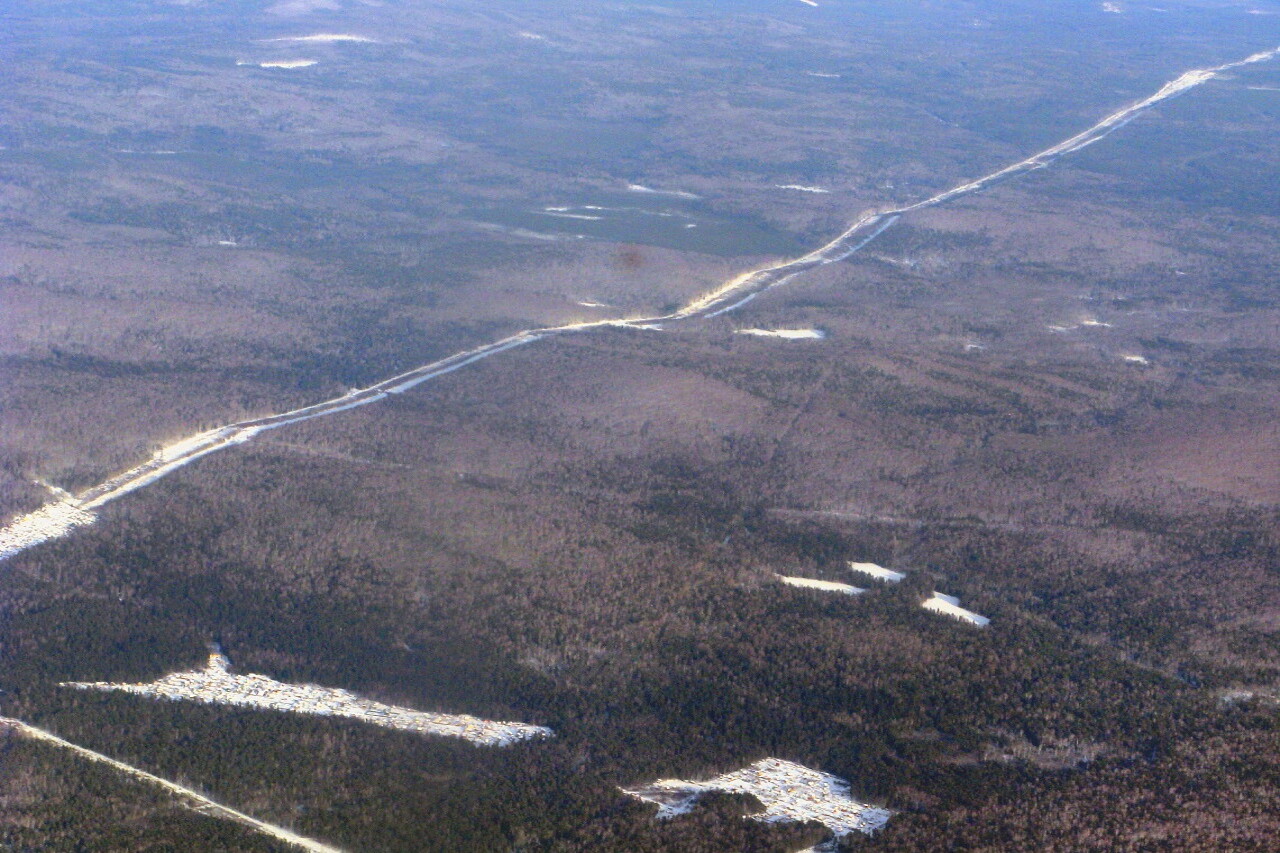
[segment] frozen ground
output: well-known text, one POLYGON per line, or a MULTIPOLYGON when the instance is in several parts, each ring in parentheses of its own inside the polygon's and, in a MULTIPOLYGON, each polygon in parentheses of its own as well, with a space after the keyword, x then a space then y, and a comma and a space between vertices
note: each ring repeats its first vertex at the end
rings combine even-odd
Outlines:
POLYGON ((764 811, 746 816, 754 820, 770 823, 817 821, 825 825, 838 839, 857 831, 869 834, 883 827, 892 815, 890 811, 851 799, 848 782, 838 777, 777 758, 766 758, 740 770, 703 782, 694 782, 676 779, 664 779, 634 790, 623 789, 625 794, 659 805, 658 818, 667 818, 687 813, 704 793, 715 791, 754 795, 764 806, 764 811))
POLYGON ((0 531, 0 559, 6 558, 36 544, 63 536, 73 528, 93 523, 97 519, 93 513, 80 507, 79 502, 70 497, 48 504, 35 511, 16 519, 0 531))
POLYGON ((61 685, 80 689, 120 691, 167 699, 245 706, 305 714, 346 717, 385 727, 425 734, 460 737, 478 745, 503 746, 525 740, 549 737, 554 733, 544 727, 519 723, 490 721, 470 716, 422 712, 407 708, 386 705, 359 697, 345 690, 309 685, 284 684, 262 675, 234 675, 227 672, 228 661, 222 654, 211 654, 205 670, 168 675, 148 684, 119 684, 99 682, 72 682, 61 685))

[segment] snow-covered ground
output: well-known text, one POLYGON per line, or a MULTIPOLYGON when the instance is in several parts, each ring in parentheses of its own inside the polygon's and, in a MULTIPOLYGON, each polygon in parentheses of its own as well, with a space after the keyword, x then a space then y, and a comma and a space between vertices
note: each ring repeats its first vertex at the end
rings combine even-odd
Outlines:
POLYGON ((1125 354, 1121 356, 1124 362, 1140 365, 1149 365, 1150 361, 1144 356, 1137 354, 1125 354))
POLYGON ((765 337, 773 337, 791 340, 816 339, 825 339, 825 332, 818 329, 778 329, 746 328, 734 330, 738 334, 765 337))
POLYGON ((922 605, 925 609, 962 620, 978 626, 985 626, 990 623, 990 619, 960 606, 958 597, 943 594, 935 591, 933 597, 925 601, 922 605))
POLYGON ((868 575, 882 582, 897 583, 905 579, 907 574, 882 567, 874 563, 849 561, 848 566, 851 570, 868 575))
POLYGON ((61 685, 81 689, 126 692, 166 699, 255 707, 304 714, 346 717, 385 727, 424 734, 460 737, 478 745, 503 746, 525 740, 547 738, 553 734, 549 728, 521 723, 490 721, 471 716, 423 712, 364 699, 346 690, 310 685, 285 684, 259 674, 233 675, 227 672, 228 661, 222 654, 211 654, 205 670, 168 675, 148 684, 120 684, 100 682, 71 682, 61 685))
POLYGON ((264 68, 293 69, 309 67, 317 64, 317 60, 305 59, 289 59, 285 60, 271 60, 258 63, 259 67, 264 68))
POLYGON ((848 782, 838 777, 777 758, 766 758, 740 770, 702 782, 673 779, 664 779, 634 790, 623 789, 624 793, 659 806, 658 818, 667 818, 687 813, 701 795, 713 791, 754 795, 764 806, 764 811, 746 817, 768 823, 781 823, 815 821, 822 822, 838 838, 857 832, 870 834, 883 827, 893 812, 851 799, 848 782))
POLYGON ((865 592, 865 590, 848 584, 793 576, 786 576, 778 574, 777 578, 784 583, 792 586, 819 590, 829 592, 836 592, 851 595, 855 595, 865 592))
POLYGON ((831 191, 822 187, 801 185, 795 184, 788 184, 786 185, 774 185, 779 189, 791 190, 810 193, 821 194, 827 194, 831 191))
POLYGON ((359 35, 344 33, 320 33, 304 36, 272 38, 263 41, 270 42, 321 43, 353 42, 358 43, 376 43, 375 39, 359 35))
POLYGON ((629 191, 648 194, 665 195, 684 199, 695 200, 701 197, 691 192, 675 190, 662 190, 635 183, 631 183, 626 186, 629 191))
POLYGON ((63 536, 75 527, 89 525, 97 519, 92 512, 81 508, 75 499, 65 498, 62 500, 48 504, 32 512, 17 518, 0 530, 0 559, 6 558, 37 544, 63 536))

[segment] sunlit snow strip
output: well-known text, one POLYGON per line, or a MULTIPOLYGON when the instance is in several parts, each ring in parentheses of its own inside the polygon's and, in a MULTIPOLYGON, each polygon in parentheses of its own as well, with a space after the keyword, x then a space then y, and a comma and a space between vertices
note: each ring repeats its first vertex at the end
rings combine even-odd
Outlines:
POLYGON ((695 200, 701 198, 696 194, 687 191, 669 190, 661 190, 634 183, 627 184, 628 191, 647 194, 665 195, 690 200, 695 200))
POLYGON ((93 513, 83 508, 73 499, 66 499, 44 506, 28 514, 18 517, 0 531, 0 559, 5 559, 37 544, 64 536, 76 527, 92 524, 97 519, 93 513))
POLYGON ((820 194, 829 194, 830 190, 821 187, 800 185, 796 184, 788 184, 786 185, 774 185, 779 189, 791 190, 809 193, 820 194))
POLYGON ((848 584, 793 576, 784 576, 777 573, 776 577, 785 584, 796 587, 812 589, 828 592, 835 592, 850 595, 856 595, 865 592, 866 590, 848 584))
POLYGON ((687 813, 701 795, 712 791, 754 795, 761 803, 765 810, 745 817, 765 823, 821 822, 839 839, 855 832, 870 834, 885 826, 893 812, 851 799, 849 783, 839 777, 776 758, 766 758, 738 771, 722 775, 705 782, 695 782, 677 779, 663 779, 637 789, 621 789, 628 795, 659 806, 658 818, 667 818, 687 813))
POLYGON ((258 63, 259 67, 264 68, 295 69, 313 66, 317 64, 317 60, 303 59, 295 59, 293 60, 276 60, 266 61, 258 63))
POLYGON ((897 583, 905 579, 907 574, 882 567, 875 563, 850 561, 847 566, 852 570, 868 575, 880 581, 890 583, 897 583))
POLYGON ((236 822, 263 834, 312 853, 343 853, 339 848, 311 839, 285 828, 256 819, 245 813, 219 803, 192 789, 66 740, 52 733, 13 718, 0 717, 0 727, 7 727, 26 737, 64 749, 96 763, 104 764, 131 777, 164 789, 177 796, 186 806, 191 807, 203 814, 236 822))
POLYGON ((125 692, 165 699, 252 707, 303 714, 349 718, 389 728, 418 733, 462 738, 478 745, 503 746, 526 740, 551 737, 553 732, 545 727, 520 723, 490 721, 471 716, 423 712, 364 699, 346 690, 310 685, 285 684, 259 674, 233 675, 227 672, 228 661, 222 654, 211 654, 205 670, 169 675, 148 684, 120 684, 100 682, 70 682, 60 685, 80 689, 125 692))
POLYGON ((957 597, 943 594, 935 591, 933 597, 925 601, 922 605, 925 609, 959 619, 978 626, 987 626, 991 619, 959 606, 959 601, 957 597))
POLYGON ((792 340, 815 339, 825 339, 825 332, 818 329, 778 329, 744 328, 735 330, 736 334, 764 337, 772 337, 792 340))
POLYGON ((289 37, 281 37, 261 40, 265 42, 323 43, 353 42, 358 43, 378 43, 375 39, 359 35, 339 33, 323 33, 303 36, 289 37))

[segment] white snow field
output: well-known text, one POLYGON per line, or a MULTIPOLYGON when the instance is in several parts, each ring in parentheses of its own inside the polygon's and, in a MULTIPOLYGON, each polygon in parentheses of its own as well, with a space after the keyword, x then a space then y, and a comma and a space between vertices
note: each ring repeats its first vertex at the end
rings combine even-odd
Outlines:
POLYGON ((943 594, 935 591, 933 597, 922 603, 922 607, 928 610, 953 617, 978 626, 985 626, 990 623, 990 619, 960 606, 958 597, 943 594))
POLYGON ((785 584, 797 587, 806 588, 829 592, 836 592, 851 595, 861 594, 867 590, 843 583, 776 574, 776 577, 785 584))
POLYGON ((262 40, 266 42, 320 43, 336 43, 343 42, 366 43, 378 43, 375 39, 359 35, 339 33, 322 33, 303 36, 274 38, 262 40))
POLYGON ((882 567, 875 563, 848 561, 848 567, 853 571, 868 575, 880 581, 888 583, 897 583, 905 579, 907 574, 882 567))
POLYGON ((818 329, 807 328, 803 329, 779 329, 746 328, 734 330, 736 334, 764 337, 772 337, 790 340, 825 339, 825 332, 818 329))
POLYGON ((768 823, 819 821, 839 839, 856 831, 869 834, 883 827, 892 815, 890 811, 851 799, 848 782, 838 777, 778 758, 766 758, 740 770, 703 782, 695 782, 677 779, 662 779, 644 787, 623 792, 638 799, 658 805, 658 818, 668 818, 687 813, 701 795, 713 791, 754 795, 765 807, 764 811, 746 816, 750 819, 768 823))
POLYGON ((389 728, 425 734, 459 737, 482 746, 506 746, 520 741, 550 737, 554 734, 549 728, 521 723, 489 721, 472 716, 422 712, 408 708, 386 705, 359 697, 345 690, 311 685, 286 684, 258 674, 234 675, 227 672, 228 659, 219 653, 213 653, 204 670, 169 675, 147 684, 120 684, 101 682, 68 682, 60 685, 79 689, 126 692, 166 699, 255 707, 304 714, 345 717, 389 728))
POLYGON ((219 803, 194 790, 66 740, 52 733, 12 718, 0 717, 0 727, 8 728, 26 737, 64 749, 96 763, 105 764, 127 775, 175 794, 186 807, 204 814, 242 824, 260 833, 313 853, 343 853, 339 848, 300 835, 286 828, 259 820, 245 813, 219 803))

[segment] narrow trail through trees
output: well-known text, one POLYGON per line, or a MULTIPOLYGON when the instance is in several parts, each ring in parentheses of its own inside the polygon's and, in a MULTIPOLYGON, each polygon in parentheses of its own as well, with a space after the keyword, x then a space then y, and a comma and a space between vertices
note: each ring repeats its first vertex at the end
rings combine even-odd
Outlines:
POLYGON ((0 717, 0 725, 28 738, 70 751, 93 762, 104 764, 133 778, 173 793, 189 808, 205 815, 237 822, 258 832, 312 853, 342 853, 341 849, 306 837, 285 828, 259 820, 237 810, 219 803, 191 789, 118 760, 66 740, 50 732, 12 718, 0 717))

